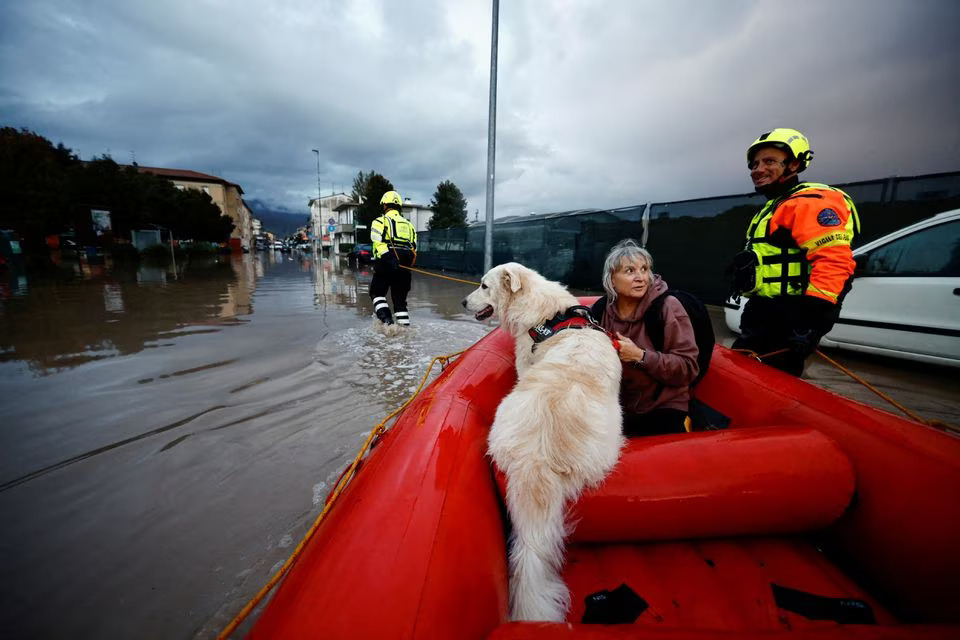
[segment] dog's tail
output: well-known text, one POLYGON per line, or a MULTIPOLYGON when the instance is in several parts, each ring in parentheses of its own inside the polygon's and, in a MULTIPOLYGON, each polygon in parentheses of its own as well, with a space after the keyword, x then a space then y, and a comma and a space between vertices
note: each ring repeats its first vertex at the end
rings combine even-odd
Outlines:
POLYGON ((570 603, 570 594, 560 575, 564 557, 564 540, 568 532, 566 509, 570 491, 569 479, 559 476, 544 464, 517 465, 508 476, 507 503, 513 527, 511 538, 510 558, 511 580, 510 584, 511 616, 514 620, 534 620, 563 622, 570 603))

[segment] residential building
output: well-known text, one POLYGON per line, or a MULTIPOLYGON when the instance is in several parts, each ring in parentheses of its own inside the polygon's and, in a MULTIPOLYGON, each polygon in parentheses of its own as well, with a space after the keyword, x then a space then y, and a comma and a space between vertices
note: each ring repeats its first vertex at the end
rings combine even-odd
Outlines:
POLYGON ((343 254, 349 251, 341 249, 341 245, 346 245, 351 246, 357 243, 357 230, 367 228, 363 225, 358 224, 357 215, 359 204, 355 202, 351 201, 342 204, 336 207, 334 217, 336 221, 336 227, 333 239, 335 254, 343 254))
POLYGON ((434 211, 428 206, 414 203, 408 198, 404 200, 403 211, 403 215, 412 222, 417 232, 419 233, 427 230, 429 222, 432 219, 434 211))
POLYGON ((331 255, 340 253, 339 248, 341 244, 353 244, 355 231, 354 215, 357 205, 348 194, 341 193, 309 199, 311 237, 318 242, 318 247, 327 247, 332 249, 331 255), (353 208, 345 207, 352 204, 353 208))
POLYGON ((242 198, 243 191, 240 186, 216 176, 190 170, 137 166, 137 170, 142 173, 148 173, 169 179, 179 189, 196 189, 208 194, 224 215, 229 216, 235 225, 230 238, 231 247, 238 252, 242 246, 250 247, 253 239, 252 213, 242 198))

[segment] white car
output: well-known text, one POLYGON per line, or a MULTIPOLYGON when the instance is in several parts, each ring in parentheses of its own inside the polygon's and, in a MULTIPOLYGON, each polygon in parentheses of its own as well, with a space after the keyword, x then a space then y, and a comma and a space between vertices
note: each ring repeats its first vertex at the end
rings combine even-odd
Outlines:
MULTIPOLYGON (((844 300, 838 322, 822 340, 821 345, 956 367, 960 367, 960 209, 940 214, 894 232, 855 249, 854 254, 857 265, 851 290, 844 300)), ((739 305, 730 298, 725 305, 725 322, 732 331, 739 333, 740 316, 746 299, 742 297, 739 305)))

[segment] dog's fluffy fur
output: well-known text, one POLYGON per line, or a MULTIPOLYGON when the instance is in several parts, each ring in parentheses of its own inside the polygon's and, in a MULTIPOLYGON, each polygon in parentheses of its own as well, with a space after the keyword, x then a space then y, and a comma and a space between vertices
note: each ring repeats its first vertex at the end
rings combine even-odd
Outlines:
POLYGON ((488 440, 489 454, 507 477, 506 503, 513 527, 510 549, 510 585, 511 617, 516 620, 564 621, 570 602, 569 592, 561 577, 565 538, 568 531, 567 508, 585 487, 599 483, 615 465, 623 444, 619 390, 622 366, 610 339, 602 332, 588 328, 563 330, 531 349, 533 342, 527 330, 580 302, 559 283, 550 281, 534 271, 514 262, 492 268, 483 278, 481 286, 462 302, 480 320, 496 313, 503 328, 514 337, 518 382, 498 407, 488 440))

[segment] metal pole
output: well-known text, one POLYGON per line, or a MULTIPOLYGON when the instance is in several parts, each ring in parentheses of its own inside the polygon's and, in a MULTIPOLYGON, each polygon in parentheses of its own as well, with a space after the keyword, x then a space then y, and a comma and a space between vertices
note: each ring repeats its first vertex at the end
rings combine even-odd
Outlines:
POLYGON ((320 162, 319 149, 311 149, 316 154, 317 162, 317 182, 318 188, 317 211, 317 220, 319 220, 319 230, 316 221, 314 221, 314 231, 315 241, 319 246, 319 253, 321 261, 322 259, 322 246, 323 224, 320 199, 321 195, 320 162))
POLYGON ((497 55, 498 27, 498 16, 499 0, 492 0, 492 23, 489 102, 488 123, 487 177, 486 190, 486 213, 484 259, 484 274, 492 268, 493 223, 494 213, 495 158, 496 118, 497 55))
POLYGON ((177 267, 175 258, 174 245, 174 241, 172 229, 170 229, 169 232, 170 243, 171 255, 173 270, 174 279, 178 279, 177 267))

